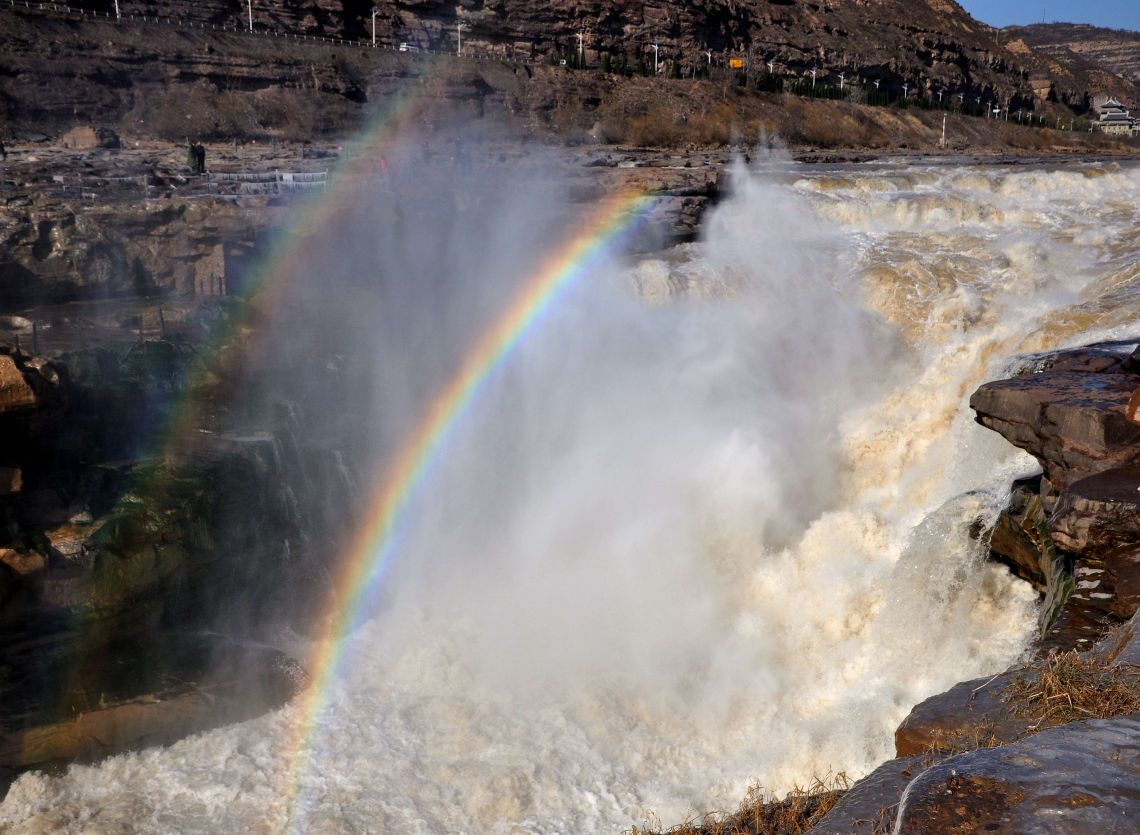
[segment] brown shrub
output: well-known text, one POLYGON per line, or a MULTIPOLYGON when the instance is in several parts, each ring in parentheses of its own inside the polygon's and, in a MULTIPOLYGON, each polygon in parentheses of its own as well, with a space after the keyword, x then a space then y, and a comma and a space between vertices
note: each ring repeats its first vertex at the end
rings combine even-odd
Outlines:
MULTIPOLYGON (((851 785, 844 773, 823 778, 814 778, 806 788, 796 787, 782 799, 778 799, 757 785, 753 785, 738 810, 731 814, 716 813, 704 815, 699 822, 688 821, 665 831, 666 835, 800 835, 810 829, 830 811, 851 785)), ((659 831, 657 823, 651 822, 648 828, 633 827, 628 835, 653 835, 659 831)))
POLYGON ((1037 676, 1020 676, 1005 690, 1005 697, 1017 715, 1030 719, 1033 723, 1032 730, 1059 725, 1082 719, 1102 719, 1126 715, 1140 711, 1140 670, 1130 667, 1112 667, 1096 657, 1083 658, 1074 651, 1062 653, 1052 651, 1048 656, 1030 668, 1037 676))

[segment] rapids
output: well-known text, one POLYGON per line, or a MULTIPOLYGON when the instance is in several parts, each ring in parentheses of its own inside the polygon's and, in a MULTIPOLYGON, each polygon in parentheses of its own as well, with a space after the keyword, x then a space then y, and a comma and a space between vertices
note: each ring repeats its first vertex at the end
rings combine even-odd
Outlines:
MULTIPOLYGON (((959 681, 1002 669, 1023 653, 1034 626, 1034 594, 1002 569, 986 563, 967 526, 1001 508, 1012 478, 1033 471, 1033 461, 972 422, 966 399, 1014 355, 1123 333, 1136 314, 1140 287, 1140 168, 1106 164, 1018 167, 939 164, 806 168, 770 160, 762 172, 737 170, 733 194, 707 219, 703 240, 656 259, 612 260, 575 285, 526 340, 468 414, 402 528, 397 557, 373 616, 348 639, 347 660, 313 729, 296 705, 259 719, 58 775, 25 774, 0 807, 5 832, 617 832, 654 815, 668 825, 699 811, 734 808, 752 781, 777 791, 830 772, 859 777, 893 754, 893 729, 916 702, 959 681), (288 753, 299 732, 309 740, 303 767, 293 773, 288 753)), ((415 369, 388 345, 377 387, 415 369)), ((413 292, 400 315, 419 317, 413 292)))

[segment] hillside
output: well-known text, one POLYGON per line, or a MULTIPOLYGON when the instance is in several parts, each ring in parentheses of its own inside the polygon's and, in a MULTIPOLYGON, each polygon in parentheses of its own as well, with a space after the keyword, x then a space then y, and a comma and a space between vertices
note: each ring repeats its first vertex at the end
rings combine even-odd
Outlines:
POLYGON ((1062 62, 1079 62, 1140 84, 1140 32, 1095 27, 1085 24, 1051 23, 1004 29, 1003 33, 1024 40, 1029 46, 1062 62))
MULTIPOLYGON (((995 30, 973 21, 955 4, 932 0, 912 6, 904 19, 899 0, 814 4, 791 1, 687 4, 594 3, 592 7, 504 0, 460 13, 465 25, 462 58, 449 45, 456 12, 428 2, 377 9, 377 49, 360 40, 364 12, 350 3, 298 3, 276 0, 255 4, 254 34, 237 19, 238 4, 210 0, 162 4, 178 17, 153 17, 143 0, 121 0, 122 21, 106 17, 105 0, 91 0, 84 9, 0 7, 0 132, 13 137, 56 136, 75 126, 109 127, 125 138, 303 140, 351 136, 397 92, 410 92, 422 106, 421 123, 439 123, 440 116, 481 119, 526 134, 575 141, 603 141, 653 145, 722 144, 742 135, 777 134, 802 147, 925 148, 938 143, 942 116, 923 109, 968 105, 982 116, 986 99, 1009 105, 1009 121, 1033 110, 1039 127, 1070 126, 1087 105, 1089 75, 1043 59, 1021 41, 1002 48, 995 30), (848 102, 829 107, 775 91, 809 92, 813 66, 823 89, 837 92, 842 72, 848 102), (582 25, 585 72, 559 66, 559 55, 577 58, 565 44, 582 25), (652 77, 652 50, 643 54, 651 31, 660 31, 658 79, 652 77), (889 107, 860 106, 878 94, 889 107), (726 67, 726 47, 744 67, 726 67)), ((953 112, 948 139, 953 147, 1044 150, 1076 141, 974 117, 956 126, 953 112)))

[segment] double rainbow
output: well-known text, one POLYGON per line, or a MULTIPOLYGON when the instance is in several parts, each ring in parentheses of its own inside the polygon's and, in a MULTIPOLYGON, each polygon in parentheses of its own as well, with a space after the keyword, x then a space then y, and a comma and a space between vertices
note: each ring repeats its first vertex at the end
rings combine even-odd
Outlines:
POLYGON ((286 796, 290 826, 302 826, 297 806, 315 732, 331 686, 343 662, 347 637, 369 614, 369 603, 393 561, 401 518, 445 448, 450 435, 470 409, 489 380, 570 286, 590 273, 608 255, 616 251, 649 210, 652 200, 641 192, 621 192, 605 200, 573 236, 529 279, 511 305, 472 347, 458 369, 427 408, 369 502, 332 587, 323 627, 307 665, 313 679, 301 702, 294 740, 288 751, 286 763, 291 786, 286 796))

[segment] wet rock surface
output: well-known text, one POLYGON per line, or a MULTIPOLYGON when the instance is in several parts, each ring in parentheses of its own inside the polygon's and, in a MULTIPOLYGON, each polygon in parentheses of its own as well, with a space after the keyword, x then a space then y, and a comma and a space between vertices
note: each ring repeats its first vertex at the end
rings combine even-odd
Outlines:
POLYGON ((899 800, 905 788, 915 776, 926 768, 930 760, 928 756, 908 756, 888 761, 864 778, 855 783, 842 797, 832 810, 808 831, 811 835, 856 835, 861 832, 870 835, 884 831, 894 818, 899 800))
POLYGON ((1002 748, 977 750, 951 758, 923 772, 910 783, 902 798, 894 830, 896 834, 1000 832, 1016 833, 1133 833, 1140 816, 1140 714, 1116 719, 1076 722, 1041 733, 1002 748))
POLYGON ((1007 701, 1005 690, 1017 677, 1026 674, 1019 670, 1011 670, 999 675, 960 683, 944 693, 932 697, 915 706, 895 732, 896 755, 903 757, 940 752, 953 752, 987 745, 1007 743, 1025 737, 1032 723, 1029 719, 1016 716, 1007 701))

